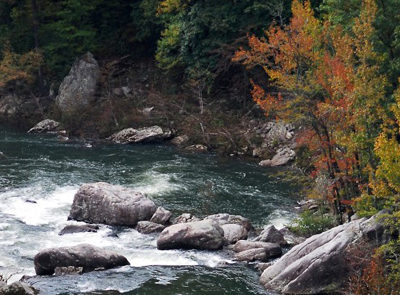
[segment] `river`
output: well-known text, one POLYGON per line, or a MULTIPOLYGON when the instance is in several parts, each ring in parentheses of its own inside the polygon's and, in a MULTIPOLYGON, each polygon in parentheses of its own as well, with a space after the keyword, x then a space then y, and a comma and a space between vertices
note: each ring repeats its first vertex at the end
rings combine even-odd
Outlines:
POLYGON ((29 135, 0 128, 0 149, 5 155, 0 161, 0 274, 7 276, 12 275, 10 281, 19 279, 23 274, 34 275, 33 256, 44 248, 75 245, 81 243, 89 243, 103 248, 112 249, 127 257, 132 266, 105 271, 94 272, 76 276, 34 278, 30 280, 41 294, 100 294, 179 295, 268 294, 258 282, 259 275, 253 267, 234 261, 227 252, 187 251, 160 251, 156 249, 156 237, 152 235, 142 235, 133 229, 102 226, 97 233, 83 233, 59 236, 59 232, 66 224, 79 224, 67 219, 74 195, 82 183, 102 181, 123 185, 145 193, 157 204, 171 210, 175 215, 188 212, 200 217, 216 213, 239 214, 248 218, 257 227, 272 223, 280 227, 293 217, 294 196, 298 193, 296 187, 276 177, 276 170, 259 167, 255 164, 233 159, 222 158, 212 154, 187 154, 165 145, 131 145, 127 146, 109 145, 91 145, 80 142, 61 142, 55 137, 29 135))

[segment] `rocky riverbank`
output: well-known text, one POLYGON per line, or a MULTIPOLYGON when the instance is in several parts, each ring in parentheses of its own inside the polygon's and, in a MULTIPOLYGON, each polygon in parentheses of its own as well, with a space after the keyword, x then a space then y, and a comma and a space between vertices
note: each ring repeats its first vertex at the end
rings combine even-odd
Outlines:
POLYGON ((57 88, 52 88, 48 96, 40 98, 34 97, 24 92, 4 93, 0 95, 0 122, 21 126, 28 129, 38 122, 43 121, 29 131, 33 133, 55 133, 63 140, 76 137, 89 141, 107 139, 117 143, 150 142, 168 142, 191 151, 215 151, 225 155, 250 157, 266 166, 280 166, 293 162, 296 155, 296 133, 300 127, 282 122, 267 122, 261 110, 252 103, 247 107, 251 111, 237 109, 234 103, 225 98, 220 100, 210 99, 210 103, 204 105, 204 109, 200 112, 196 100, 192 100, 192 93, 184 91, 176 95, 169 94, 168 89, 176 82, 166 81, 151 63, 146 64, 123 60, 117 60, 110 62, 98 61, 88 52, 74 63, 69 73, 57 88), (55 119, 50 121, 44 119, 55 119))

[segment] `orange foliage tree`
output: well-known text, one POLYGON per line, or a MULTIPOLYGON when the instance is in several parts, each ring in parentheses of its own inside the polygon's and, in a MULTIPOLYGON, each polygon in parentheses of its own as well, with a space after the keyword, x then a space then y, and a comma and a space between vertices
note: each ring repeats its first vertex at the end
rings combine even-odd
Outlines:
POLYGON ((352 204, 351 199, 367 187, 370 172, 378 165, 374 153, 374 142, 380 131, 379 127, 384 117, 385 111, 382 106, 387 82, 384 76, 380 75, 378 66, 381 59, 374 51, 372 39, 374 32, 373 23, 377 9, 374 0, 364 0, 360 15, 355 21, 351 32, 346 32, 339 26, 334 26, 327 21, 320 21, 315 17, 309 1, 293 0, 292 5, 292 17, 289 23, 282 27, 273 24, 266 32, 264 39, 249 35, 249 49, 242 49, 235 53, 234 61, 240 62, 249 67, 261 66, 269 77, 272 84, 290 94, 284 97, 267 93, 263 88, 253 83, 252 98, 269 114, 273 114, 281 119, 299 123, 306 128, 298 140, 299 145, 306 145, 314 155, 314 175, 321 175, 328 179, 328 192, 326 196, 332 205, 335 212, 340 215, 344 205, 352 204))

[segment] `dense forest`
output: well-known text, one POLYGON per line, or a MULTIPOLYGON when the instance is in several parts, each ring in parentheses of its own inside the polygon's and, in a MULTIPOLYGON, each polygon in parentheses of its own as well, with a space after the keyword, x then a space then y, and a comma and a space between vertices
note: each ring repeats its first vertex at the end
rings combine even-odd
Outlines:
MULTIPOLYGON (((132 62, 148 61, 171 86, 158 89, 163 97, 156 100, 172 100, 175 105, 184 96, 195 96, 194 104, 202 106, 203 100, 209 105, 225 103, 208 114, 200 110, 203 121, 222 116, 240 117, 249 120, 265 115, 267 120, 281 120, 302 127, 296 137, 297 166, 310 180, 313 186, 307 193, 309 198, 318 200, 332 213, 335 225, 345 222, 354 214, 361 217, 384 212, 381 217, 391 238, 390 242, 378 248, 369 250, 370 256, 362 265, 360 274, 354 278, 351 291, 355 294, 396 294, 400 288, 400 244, 398 228, 400 223, 400 0, 321 0, 317 1, 285 0, 228 0, 222 1, 200 0, 2 0, 0 4, 0 96, 12 92, 42 99, 51 105, 43 113, 57 115, 71 126, 75 126, 69 116, 61 116, 54 107, 49 93, 56 90, 76 59, 89 51, 106 67, 110 61, 126 58, 132 62), (258 112, 253 112, 254 106, 258 106, 258 112)), ((237 127, 237 119, 225 120, 208 124, 228 131, 237 127)), ((104 134, 115 128, 102 126, 104 134)), ((126 110, 126 103, 119 107, 126 110)), ((115 122, 112 113, 109 120, 115 122)), ((132 118, 127 115, 126 124, 132 118)))

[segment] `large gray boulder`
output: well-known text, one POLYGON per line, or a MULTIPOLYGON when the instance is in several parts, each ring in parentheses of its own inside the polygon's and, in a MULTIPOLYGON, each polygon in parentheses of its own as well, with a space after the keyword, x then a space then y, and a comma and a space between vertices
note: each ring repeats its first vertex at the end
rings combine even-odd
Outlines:
POLYGON ((338 226, 320 234, 311 237, 293 248, 264 271, 260 280, 265 287, 276 292, 287 294, 314 294, 335 292, 340 288, 347 278, 348 271, 347 254, 347 250, 355 244, 367 241, 377 246, 382 240, 383 232, 381 226, 377 226, 377 222, 375 217, 368 220, 361 219, 338 226))
POLYGON ((146 220, 150 220, 157 208, 155 204, 143 194, 137 192, 131 189, 117 185, 113 185, 102 182, 92 183, 82 185, 76 194, 70 212, 69 219, 91 223, 99 223, 111 225, 117 225, 134 227, 139 221, 146 220))
POLYGON ((106 250, 86 244, 82 244, 77 246, 69 247, 51 248, 43 250, 34 257, 34 262, 35 270, 37 275, 52 275, 57 267, 82 267, 84 273, 98 269, 108 269, 128 265, 130 264, 125 257, 114 252, 106 250))
POLYGON ((48 119, 46 119, 38 123, 27 132, 30 133, 40 133, 55 132, 59 130, 60 124, 60 123, 54 120, 48 119))
POLYGON ((21 282, 15 282, 9 285, 1 284, 0 285, 0 295, 33 295, 38 294, 38 291, 31 286, 25 283, 21 282))
POLYGON ((115 143, 121 144, 140 143, 147 143, 160 142, 167 139, 171 137, 172 133, 170 130, 165 130, 159 126, 150 126, 152 127, 137 128, 139 129, 130 128, 124 129, 110 136, 108 139, 109 140, 115 143))
POLYGON ((88 106, 93 101, 100 75, 100 69, 98 64, 91 53, 88 52, 79 59, 75 61, 68 75, 65 77, 60 86, 58 95, 56 98, 56 104, 63 114, 77 112, 88 106))
POLYGON ((204 220, 200 221, 175 224, 164 229, 161 233, 157 241, 157 246, 159 250, 174 249, 189 249, 212 250, 222 249, 224 242, 224 231, 218 224, 218 223, 212 220, 204 220))

